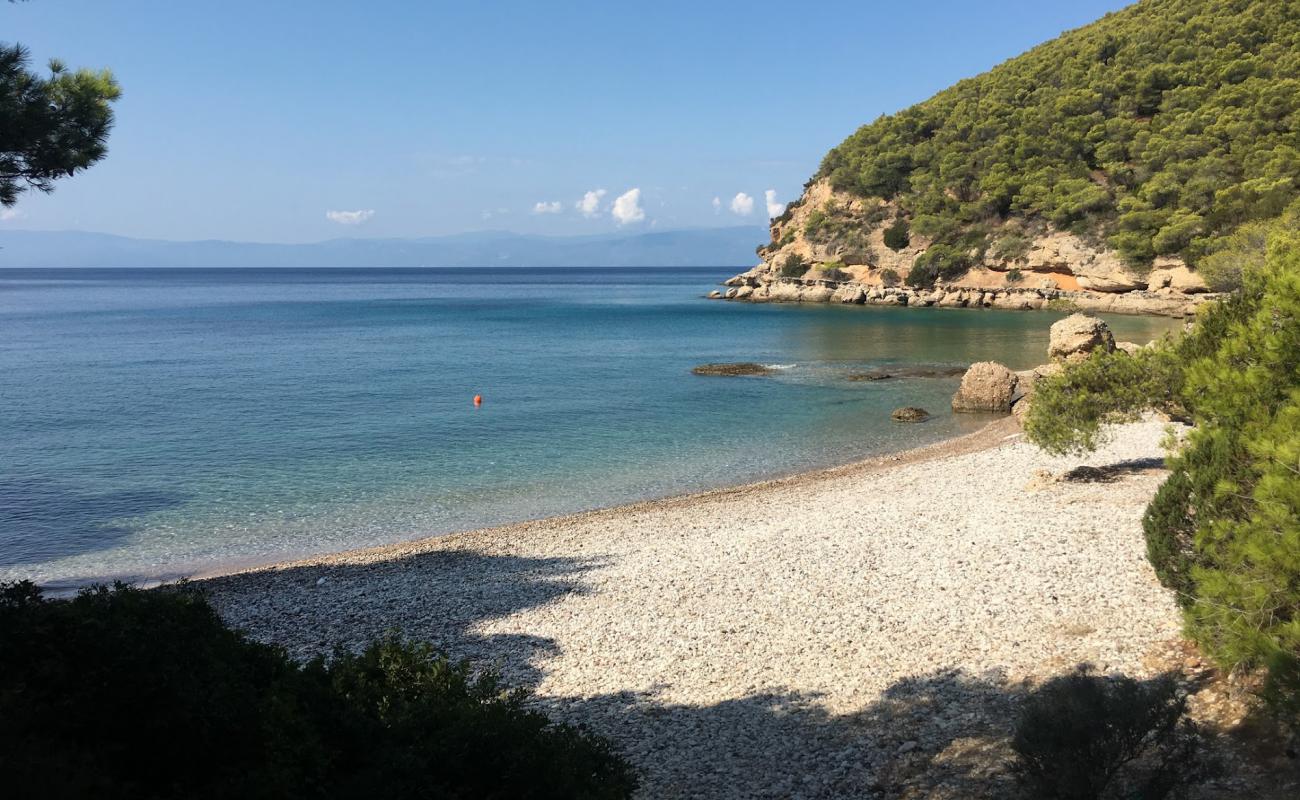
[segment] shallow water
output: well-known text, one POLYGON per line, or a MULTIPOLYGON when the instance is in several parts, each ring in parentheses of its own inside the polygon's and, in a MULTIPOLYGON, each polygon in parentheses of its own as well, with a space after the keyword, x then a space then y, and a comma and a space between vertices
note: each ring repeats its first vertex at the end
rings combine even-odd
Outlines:
MULTIPOLYGON (((702 299, 732 268, 691 269, 269 270, 0 270, 0 579, 29 578, 56 585, 108 577, 169 577, 225 563, 245 563, 406 539, 744 482, 923 444, 975 429, 985 420, 947 411, 956 377, 850 382, 851 372, 896 364, 958 365, 991 358, 1020 369, 1044 361, 1051 313, 721 303, 702 299), (726 361, 754 361, 781 367, 770 377, 718 378, 691 375, 693 365, 726 361), (893 424, 888 413, 899 405, 921 405, 936 415, 922 426, 893 424)), ((1175 325, 1167 319, 1111 317, 1117 338, 1143 342, 1175 325)))

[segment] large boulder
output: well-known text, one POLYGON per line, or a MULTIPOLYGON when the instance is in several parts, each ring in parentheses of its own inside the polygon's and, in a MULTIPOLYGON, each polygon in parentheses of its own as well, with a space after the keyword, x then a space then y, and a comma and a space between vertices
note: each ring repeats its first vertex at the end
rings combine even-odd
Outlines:
POLYGON ((957 412, 985 412, 1006 413, 1010 411, 1016 393, 1018 380, 1017 375, 1005 366, 995 362, 980 362, 972 365, 963 376, 961 386, 952 399, 952 409, 957 412))
POLYGON ((1100 349, 1106 352, 1115 351, 1115 340, 1106 323, 1099 318, 1083 314, 1076 313, 1053 324, 1050 329, 1049 357, 1056 360, 1073 361, 1085 359, 1094 351, 1100 349))

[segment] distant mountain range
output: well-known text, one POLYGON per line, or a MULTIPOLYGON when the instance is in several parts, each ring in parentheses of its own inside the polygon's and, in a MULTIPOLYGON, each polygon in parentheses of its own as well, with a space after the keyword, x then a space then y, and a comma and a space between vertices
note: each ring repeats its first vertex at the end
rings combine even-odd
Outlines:
POLYGON ((766 227, 747 226, 644 233, 559 237, 490 232, 407 239, 339 239, 307 244, 268 244, 212 240, 183 242, 139 239, 85 232, 0 231, 0 268, 111 267, 261 267, 268 268, 309 267, 361 268, 372 267, 598 266, 619 267, 668 266, 747 266, 756 262, 755 245, 769 238, 766 227))

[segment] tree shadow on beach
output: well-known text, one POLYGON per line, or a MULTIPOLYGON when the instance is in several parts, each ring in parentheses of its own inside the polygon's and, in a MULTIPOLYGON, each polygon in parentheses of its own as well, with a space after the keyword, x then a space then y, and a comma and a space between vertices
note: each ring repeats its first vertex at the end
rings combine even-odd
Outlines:
MULTIPOLYGON (((869 798, 883 800, 1029 799, 1010 773, 1010 738, 1019 707, 1033 688, 994 671, 976 675, 953 667, 894 681, 863 707, 837 714, 819 694, 777 690, 714 702, 686 703, 679 699, 693 677, 683 672, 681 685, 585 696, 535 695, 530 703, 553 718, 577 724, 611 740, 642 775, 641 798, 869 798)), ((534 688, 543 680, 548 659, 559 654, 559 643, 542 636, 484 633, 481 624, 595 590, 586 577, 603 562, 589 559, 496 555, 461 549, 423 553, 367 563, 289 567, 202 581, 198 585, 233 626, 282 645, 295 657, 307 658, 330 651, 336 644, 354 648, 395 629, 411 639, 426 641, 453 657, 498 670, 509 685, 534 688)), ((1196 798, 1231 797, 1235 795, 1209 792, 1196 798)), ((845 674, 845 682, 864 677, 845 674)))
POLYGON ((1005 766, 1010 754, 1007 742, 1016 707, 1027 690, 996 675, 971 676, 954 669, 897 681, 865 709, 844 715, 828 712, 815 694, 767 693, 707 705, 665 704, 652 695, 623 694, 585 698, 543 698, 538 701, 554 717, 587 724, 614 740, 643 773, 643 796, 659 798, 1018 798, 1017 786, 1005 766))
MULTIPOLYGON (((865 709, 844 715, 829 712, 815 693, 770 692, 703 705, 666 701, 670 687, 581 697, 534 696, 533 704, 554 718, 585 726, 611 739, 643 775, 643 798, 866 798, 1015 797, 1014 786, 1000 765, 1005 759, 1005 738, 1024 689, 994 674, 973 677, 955 669, 897 681, 865 709)), ((546 659, 559 653, 557 642, 544 637, 482 633, 479 624, 554 602, 569 594, 592 592, 583 577, 601 563, 570 558, 533 558, 485 554, 465 549, 418 554, 374 563, 293 567, 208 580, 198 584, 232 625, 285 646, 297 658, 328 652, 335 644, 354 647, 397 627, 408 638, 427 641, 454 657, 497 669, 511 686, 535 687, 543 679, 546 659)))
POLYGON ((538 558, 488 554, 462 549, 424 553, 372 562, 288 567, 204 580, 197 584, 231 624, 257 638, 281 644, 294 658, 305 659, 330 652, 336 645, 355 649, 393 630, 408 638, 429 643, 453 657, 499 671, 510 685, 531 688, 543 677, 539 662, 559 652, 555 641, 545 637, 507 634, 482 635, 476 628, 482 623, 550 603, 567 595, 587 592, 581 576, 600 564, 573 558, 538 558))

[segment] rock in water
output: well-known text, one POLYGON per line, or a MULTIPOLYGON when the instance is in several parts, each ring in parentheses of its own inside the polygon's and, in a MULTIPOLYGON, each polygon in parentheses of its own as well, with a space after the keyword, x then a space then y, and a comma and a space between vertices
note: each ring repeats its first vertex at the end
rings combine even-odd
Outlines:
POLYGON ((1094 351, 1098 349, 1108 352, 1115 351, 1115 340, 1106 323, 1097 317, 1076 313, 1053 324, 1050 329, 1049 358, 1075 362, 1085 359, 1094 351))
POLYGON ((761 364, 750 362, 740 362, 738 363, 715 363, 699 365, 693 368, 693 374, 707 376, 761 376, 771 374, 772 369, 761 364))
POLYGON ((952 399, 952 409, 957 412, 985 412, 1006 413, 1010 412, 1018 381, 1016 374, 1003 365, 995 362, 980 362, 972 365, 962 378, 961 386, 952 399))
POLYGON ((893 411, 891 415, 892 419, 899 422, 906 422, 911 423, 922 422, 928 419, 931 415, 923 409, 916 407, 902 407, 893 411))

